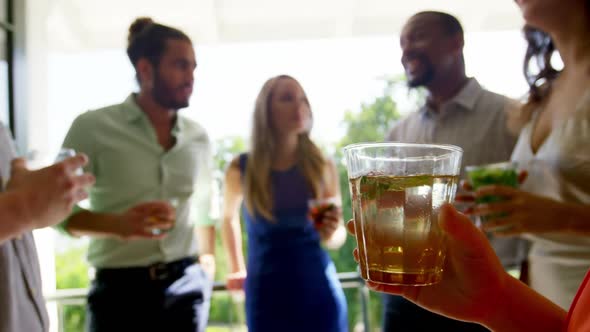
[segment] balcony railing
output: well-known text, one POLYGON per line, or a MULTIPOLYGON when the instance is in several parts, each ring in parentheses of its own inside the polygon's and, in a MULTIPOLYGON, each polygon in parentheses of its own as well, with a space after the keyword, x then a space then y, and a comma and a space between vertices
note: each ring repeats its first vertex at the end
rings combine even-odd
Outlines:
MULTIPOLYGON (((58 308, 59 318, 59 323, 58 332, 65 332, 63 324, 64 320, 63 314, 64 312, 63 307, 69 305, 85 305, 88 289, 84 288, 79 289, 61 289, 52 294, 48 294, 45 296, 47 303, 56 303, 58 308)), ((359 290, 362 319, 364 326, 364 331, 370 331, 370 326, 368 310, 369 302, 369 291, 364 282, 357 272, 346 272, 338 274, 338 278, 343 288, 348 289, 355 288, 359 290)), ((218 281, 214 283, 213 289, 214 293, 227 291, 226 287, 224 282, 218 281)))

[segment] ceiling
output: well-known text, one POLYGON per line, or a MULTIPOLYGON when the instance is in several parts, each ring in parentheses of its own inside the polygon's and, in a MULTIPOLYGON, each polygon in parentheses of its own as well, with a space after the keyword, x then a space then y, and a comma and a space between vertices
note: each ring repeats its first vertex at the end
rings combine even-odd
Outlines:
POLYGON ((491 31, 521 28, 522 20, 514 2, 509 0, 492 1, 476 0, 415 0, 409 1, 389 0, 180 0, 52 0, 49 5, 48 18, 48 45, 50 49, 61 51, 77 51, 119 48, 124 47, 129 24, 138 16, 149 16, 161 23, 177 27, 188 33, 195 43, 214 43, 283 40, 334 38, 397 34, 408 17, 421 10, 443 10, 455 15, 462 21, 466 31, 491 31))

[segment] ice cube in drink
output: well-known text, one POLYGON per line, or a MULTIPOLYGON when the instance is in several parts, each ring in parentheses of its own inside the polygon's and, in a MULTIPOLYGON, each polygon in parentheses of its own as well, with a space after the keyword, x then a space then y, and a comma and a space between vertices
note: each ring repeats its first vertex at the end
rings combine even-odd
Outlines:
POLYGON ((426 285, 438 282, 441 278, 445 256, 445 238, 438 226, 438 209, 443 203, 452 201, 455 194, 458 177, 453 175, 422 175, 402 176, 382 175, 374 173, 351 179, 350 185, 353 201, 353 214, 357 236, 361 274, 364 279, 387 284, 426 285))

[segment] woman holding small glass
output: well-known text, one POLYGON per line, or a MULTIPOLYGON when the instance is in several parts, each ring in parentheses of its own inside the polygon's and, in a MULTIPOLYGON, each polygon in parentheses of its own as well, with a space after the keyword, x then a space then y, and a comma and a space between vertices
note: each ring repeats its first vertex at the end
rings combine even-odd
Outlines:
MULTIPOLYGON (((529 173, 519 190, 505 185, 485 186, 477 190, 476 195, 479 199, 492 196, 503 197, 503 201, 477 205, 468 213, 481 216, 497 216, 483 223, 483 228, 499 235, 524 235, 533 242, 529 256, 529 285, 542 294, 565 309, 569 308, 578 287, 590 267, 590 237, 585 233, 580 234, 580 229, 590 229, 590 154, 587 147, 590 142, 590 49, 588 38, 590 32, 590 0, 527 0, 516 0, 527 25, 524 30, 528 45, 525 61, 525 76, 530 86, 529 101, 521 111, 523 123, 519 138, 512 155, 512 160, 529 173), (565 64, 561 70, 554 69, 551 59, 557 51, 565 64)), ((471 197, 457 197, 464 200, 471 197)))
POLYGON ((335 267, 322 245, 329 248, 338 248, 344 243, 346 236, 340 209, 340 191, 338 173, 334 164, 326 159, 309 137, 312 121, 312 115, 307 97, 299 83, 290 76, 283 75, 268 79, 260 92, 255 104, 251 149, 249 153, 240 155, 233 160, 226 173, 224 195, 223 236, 230 263, 227 285, 230 290, 245 290, 247 324, 250 331, 306 331, 339 332, 348 330, 345 298, 337 277, 335 267), (243 200, 242 213, 248 236, 248 261, 244 264, 239 212, 243 200))

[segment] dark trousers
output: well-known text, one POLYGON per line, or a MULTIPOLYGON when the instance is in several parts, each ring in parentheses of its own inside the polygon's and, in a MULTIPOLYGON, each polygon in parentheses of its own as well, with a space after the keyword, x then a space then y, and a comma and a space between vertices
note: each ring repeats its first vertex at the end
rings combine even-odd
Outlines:
POLYGON ((383 300, 384 315, 383 316, 383 331, 386 332, 424 332, 428 331, 447 332, 481 332, 488 331, 486 328, 478 324, 464 322, 451 319, 428 311, 406 299, 400 296, 384 295, 383 300))
POLYGON ((198 264, 194 264, 194 259, 184 259, 168 264, 160 264, 144 268, 99 269, 94 280, 88 296, 87 318, 87 330, 91 332, 148 331, 204 332, 207 324, 212 283, 198 264))

